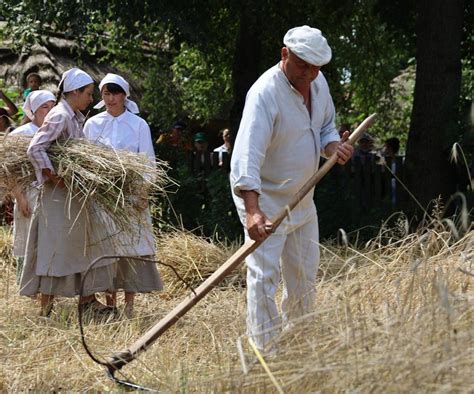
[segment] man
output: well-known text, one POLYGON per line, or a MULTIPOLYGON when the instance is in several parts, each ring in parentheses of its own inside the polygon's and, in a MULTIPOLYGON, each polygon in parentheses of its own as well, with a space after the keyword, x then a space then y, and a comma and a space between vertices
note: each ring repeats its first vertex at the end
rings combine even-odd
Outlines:
POLYGON ((369 160, 373 156, 373 152, 372 152, 374 144, 374 140, 370 134, 366 133, 364 133, 358 141, 358 145, 357 147, 354 151, 353 158, 358 157, 359 157, 362 163, 363 163, 367 160, 369 160))
POLYGON ((156 144, 156 154, 160 159, 168 162, 172 169, 176 170, 178 166, 187 163, 189 154, 192 150, 192 146, 188 143, 183 134, 185 130, 186 126, 183 122, 178 121, 173 124, 169 133, 161 134, 155 142, 156 144))
MULTIPOLYGON (((199 130, 194 136, 194 148, 192 156, 191 169, 195 174, 200 174, 200 175, 209 173, 211 165, 210 156, 208 149, 208 142, 205 133, 199 130)), ((206 188, 204 179, 201 179, 202 183, 201 190, 205 190, 206 188)))
POLYGON ((156 143, 158 144, 162 143, 167 142, 170 146, 177 147, 181 144, 182 140, 182 132, 186 127, 186 126, 183 122, 179 121, 177 121, 172 125, 171 130, 168 134, 161 134, 157 140, 156 143))
POLYGON ((194 137, 194 151, 198 153, 208 153, 208 144, 205 133, 203 132, 197 132, 194 137))
MULTIPOLYGON (((270 235, 267 229, 271 218, 287 205, 298 190, 317 171, 321 152, 327 157, 337 152, 339 164, 343 164, 350 159, 353 149, 349 144, 342 143, 335 125, 335 111, 326 80, 319 69, 331 60, 331 50, 319 30, 306 26, 290 29, 284 37, 284 46, 281 50, 281 62, 268 70, 258 79, 248 92, 231 162, 231 185, 240 218, 244 226, 245 236, 258 241, 266 239, 270 235)), ((264 350, 278 333, 276 329, 280 321, 274 297, 282 273, 284 287, 282 303, 284 323, 309 311, 314 303, 315 281, 319 260, 317 215, 311 191, 298 205, 278 228, 275 233, 247 258, 247 297, 248 307, 247 324, 249 334, 260 348, 264 350)), ((349 136, 346 131, 343 141, 349 136)))

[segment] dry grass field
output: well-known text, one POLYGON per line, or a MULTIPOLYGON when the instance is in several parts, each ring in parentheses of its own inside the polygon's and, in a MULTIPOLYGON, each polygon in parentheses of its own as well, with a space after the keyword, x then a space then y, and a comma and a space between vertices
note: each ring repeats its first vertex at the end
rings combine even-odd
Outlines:
MULTIPOLYGON (((356 248, 323 244, 316 312, 301 319, 279 336, 277 354, 262 357, 253 351, 245 334, 245 291, 240 280, 232 280, 225 286, 214 290, 136 360, 123 368, 123 375, 132 381, 167 392, 293 392, 474 392, 474 230, 466 231, 461 235, 440 224, 413 235, 398 235, 389 231, 369 243, 356 248)), ((0 363, 0 391, 117 391, 121 389, 106 378, 104 370, 89 359, 81 345, 74 300, 59 300, 50 319, 37 317, 38 307, 35 300, 17 296, 14 264, 7 253, 12 237, 4 231, 0 233, 0 363)), ((177 304, 186 292, 167 272, 168 290, 159 294, 138 296, 136 304, 136 318, 129 320, 120 317, 106 321, 88 321, 85 328, 89 344, 97 356, 103 358, 133 342, 177 304)), ((181 266, 177 268, 192 283, 196 277, 206 277, 219 262, 210 260, 224 258, 231 252, 222 245, 209 245, 189 234, 177 235, 178 239, 166 239, 181 266), (206 249, 213 251, 203 259, 206 249)), ((166 259, 166 253, 162 244, 160 259, 166 259)))

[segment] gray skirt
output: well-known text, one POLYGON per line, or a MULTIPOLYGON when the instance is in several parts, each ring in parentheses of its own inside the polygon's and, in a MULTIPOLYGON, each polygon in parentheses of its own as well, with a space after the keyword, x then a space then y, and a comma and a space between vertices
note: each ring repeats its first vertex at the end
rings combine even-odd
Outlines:
MULTIPOLYGON (((84 274, 80 273, 72 274, 60 277, 46 276, 40 276, 35 274, 33 265, 24 265, 20 286, 20 295, 33 296, 39 293, 42 294, 67 297, 74 297, 80 294, 80 287, 84 274)), ((84 297, 99 292, 103 292, 112 290, 115 284, 116 268, 116 263, 110 265, 92 269, 86 277, 82 294, 84 297)))
MULTIPOLYGON (((155 263, 151 263, 133 259, 121 258, 116 264, 116 276, 114 284, 114 289, 117 290, 122 289, 127 292, 144 293, 163 289, 163 284, 155 263)), ((145 258, 153 259, 153 256, 142 256, 145 258)))
MULTIPOLYGON (((44 185, 36 201, 28 233, 25 260, 20 282, 20 295, 33 296, 39 293, 58 296, 73 297, 80 294, 80 286, 84 273, 91 262, 100 255, 115 255, 113 245, 108 238, 106 228, 102 224, 98 215, 89 207, 84 208, 80 202, 74 199, 70 200, 64 189, 54 189, 48 185, 44 185)), ((96 268, 91 270, 87 276, 82 294, 86 296, 94 293, 113 289, 116 276, 116 260, 102 260, 96 268)))

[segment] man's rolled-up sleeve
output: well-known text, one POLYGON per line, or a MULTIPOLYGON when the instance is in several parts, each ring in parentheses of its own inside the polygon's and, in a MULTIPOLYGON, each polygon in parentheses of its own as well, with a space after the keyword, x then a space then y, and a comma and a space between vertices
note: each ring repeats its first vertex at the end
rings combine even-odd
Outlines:
POLYGON ((262 94, 251 90, 247 96, 243 113, 232 156, 231 169, 231 186, 233 191, 237 196, 241 196, 241 190, 253 190, 261 195, 261 178, 260 171, 264 161, 271 139, 273 128, 274 117, 272 113, 271 106, 264 98, 262 94))
POLYGON ((340 137, 338 131, 336 128, 335 119, 336 116, 335 109, 332 98, 329 91, 329 88, 325 79, 323 77, 321 89, 327 97, 325 109, 324 114, 324 120, 323 120, 320 134, 321 142, 321 152, 324 156, 324 150, 326 146, 332 142, 340 142, 340 137))

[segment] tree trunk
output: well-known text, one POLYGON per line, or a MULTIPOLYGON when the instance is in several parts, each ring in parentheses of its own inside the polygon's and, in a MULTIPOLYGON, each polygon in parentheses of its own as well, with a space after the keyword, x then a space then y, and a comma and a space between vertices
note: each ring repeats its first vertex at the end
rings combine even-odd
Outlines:
MULTIPOLYGON (((464 0, 419 0, 417 4, 417 67, 413 109, 407 147, 405 169, 405 184, 422 206, 426 207, 431 200, 441 196, 445 202, 456 189, 456 174, 454 166, 449 162, 449 154, 451 146, 457 139, 461 131, 458 121, 459 117, 459 103, 461 79, 461 46, 464 4, 464 0)), ((410 198, 408 204, 409 212, 413 212, 416 203, 410 198)))
POLYGON ((232 73, 233 83, 233 104, 230 115, 230 121, 232 136, 236 136, 245 102, 246 95, 249 89, 259 76, 259 66, 261 55, 261 13, 258 8, 258 2, 254 2, 250 0, 240 2, 240 24, 236 42, 232 73))

